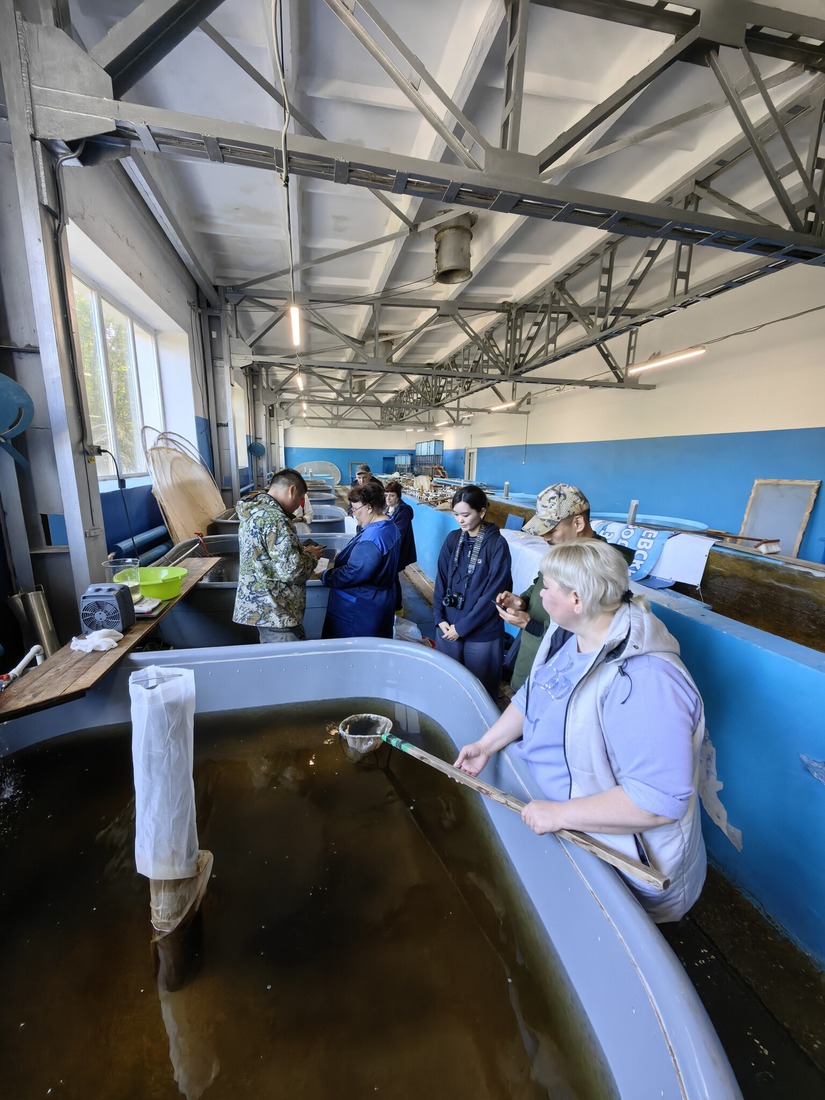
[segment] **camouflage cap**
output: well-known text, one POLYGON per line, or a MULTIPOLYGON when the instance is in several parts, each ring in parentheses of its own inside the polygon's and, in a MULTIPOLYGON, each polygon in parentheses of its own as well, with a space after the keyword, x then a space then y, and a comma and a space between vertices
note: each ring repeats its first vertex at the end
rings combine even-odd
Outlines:
POLYGON ((359 473, 371 473, 370 467, 366 463, 362 463, 357 466, 356 470, 356 474, 359 473))
POLYGON ((535 516, 524 525, 522 530, 526 533, 541 537, 553 530, 562 520, 588 512, 590 507, 588 500, 578 488, 565 483, 557 483, 546 488, 537 496, 535 516))

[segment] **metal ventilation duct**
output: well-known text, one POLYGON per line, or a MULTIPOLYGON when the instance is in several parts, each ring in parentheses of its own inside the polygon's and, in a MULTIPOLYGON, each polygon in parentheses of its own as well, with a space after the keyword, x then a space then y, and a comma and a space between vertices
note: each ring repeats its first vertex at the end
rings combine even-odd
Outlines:
POLYGON ((436 283, 455 284, 469 280, 472 276, 471 259, 472 228, 477 220, 477 215, 468 212, 439 227, 435 232, 436 283))

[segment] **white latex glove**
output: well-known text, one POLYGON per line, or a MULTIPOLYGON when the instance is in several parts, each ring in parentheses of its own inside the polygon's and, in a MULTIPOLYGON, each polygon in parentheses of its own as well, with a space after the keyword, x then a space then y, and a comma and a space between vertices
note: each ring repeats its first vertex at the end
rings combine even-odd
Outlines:
POLYGON ((122 633, 112 629, 101 629, 80 637, 73 637, 69 647, 73 650, 83 652, 106 651, 115 648, 117 644, 123 637, 122 633))

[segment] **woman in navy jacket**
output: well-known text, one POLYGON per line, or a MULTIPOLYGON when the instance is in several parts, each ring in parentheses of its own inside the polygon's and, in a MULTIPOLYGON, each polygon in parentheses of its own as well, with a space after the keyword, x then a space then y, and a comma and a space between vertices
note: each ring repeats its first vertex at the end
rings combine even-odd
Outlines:
POLYGON ((398 568, 399 575, 396 580, 396 612, 402 611, 402 592, 400 578, 400 573, 409 565, 414 563, 417 558, 417 554, 413 529, 413 508, 402 500, 402 485, 396 481, 390 481, 385 487, 385 494, 387 505, 387 513, 399 529, 401 540, 398 568))
POLYGON ((322 575, 322 583, 331 589, 322 636, 326 638, 369 637, 393 637, 395 590, 401 541, 396 525, 385 515, 385 500, 383 486, 377 482, 369 482, 352 489, 349 494, 354 516, 361 529, 337 556, 333 566, 322 575))
POLYGON ((484 520, 488 505, 486 494, 478 486, 466 486, 455 493, 451 507, 461 530, 448 534, 440 552, 433 596, 433 614, 437 625, 436 648, 465 665, 481 682, 494 700, 499 692, 503 654, 503 624, 495 604, 497 593, 503 590, 498 585, 511 578, 511 562, 508 544, 495 525, 484 520))

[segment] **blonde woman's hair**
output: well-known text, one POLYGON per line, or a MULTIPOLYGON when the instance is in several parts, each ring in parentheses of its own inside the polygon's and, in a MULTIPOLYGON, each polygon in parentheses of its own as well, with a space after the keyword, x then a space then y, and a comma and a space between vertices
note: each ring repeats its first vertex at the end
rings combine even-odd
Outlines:
POLYGON ((577 539, 571 542, 550 546, 541 563, 541 572, 567 590, 576 592, 581 601, 584 614, 588 616, 617 609, 628 589, 628 567, 619 551, 607 543, 592 539, 577 539))

